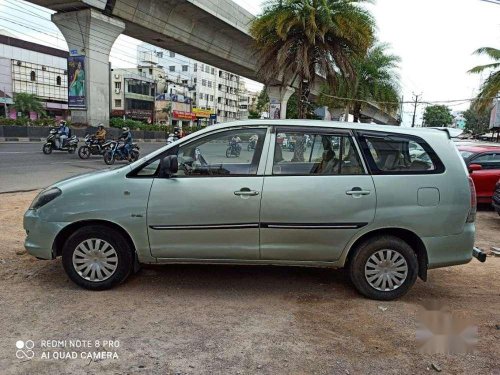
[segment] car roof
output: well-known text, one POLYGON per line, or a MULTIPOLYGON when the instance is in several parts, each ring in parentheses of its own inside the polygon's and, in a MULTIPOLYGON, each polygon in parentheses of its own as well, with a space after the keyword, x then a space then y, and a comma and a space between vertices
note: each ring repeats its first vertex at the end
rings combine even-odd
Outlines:
POLYGON ((418 128, 404 127, 392 125, 382 125, 359 123, 321 120, 307 120, 285 119, 283 120, 258 119, 254 120, 243 120, 218 124, 206 127, 206 129, 225 128, 240 126, 261 126, 265 125, 293 127, 327 127, 339 129, 354 130, 361 130, 385 132, 418 135, 435 135, 442 134, 446 135, 446 131, 442 131, 442 129, 430 128, 418 128))
POLYGON ((466 144, 464 145, 457 145, 457 148, 461 151, 466 151, 475 153, 479 153, 495 151, 500 151, 500 145, 479 144, 466 144))

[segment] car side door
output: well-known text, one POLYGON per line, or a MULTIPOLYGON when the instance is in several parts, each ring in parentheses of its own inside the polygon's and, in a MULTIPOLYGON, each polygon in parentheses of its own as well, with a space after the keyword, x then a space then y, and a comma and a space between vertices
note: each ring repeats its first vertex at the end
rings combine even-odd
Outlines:
POLYGON ((174 259, 195 259, 254 260, 259 258, 259 218, 265 162, 261 162, 261 155, 265 161, 265 146, 268 127, 242 128, 218 130, 180 145, 177 151, 179 171, 168 178, 156 177, 153 182, 149 198, 147 216, 148 232, 152 257, 174 259), (254 149, 247 147, 246 143, 252 135, 257 135, 258 139, 254 149), (239 138, 242 142, 238 145, 230 144, 233 140, 239 138))
POLYGON ((326 128, 316 128, 278 127, 272 135, 264 185, 261 209, 261 258, 265 260, 330 262, 338 259, 349 241, 360 229, 373 221, 375 215, 376 195, 372 178, 366 171, 353 138, 349 131, 326 128), (286 138, 289 142, 281 142, 281 138, 286 138))
POLYGON ((494 192, 496 183, 500 177, 500 151, 496 152, 489 152, 480 154, 472 157, 467 165, 476 164, 481 166, 481 170, 470 171, 475 184, 477 196, 480 203, 489 203, 494 192))

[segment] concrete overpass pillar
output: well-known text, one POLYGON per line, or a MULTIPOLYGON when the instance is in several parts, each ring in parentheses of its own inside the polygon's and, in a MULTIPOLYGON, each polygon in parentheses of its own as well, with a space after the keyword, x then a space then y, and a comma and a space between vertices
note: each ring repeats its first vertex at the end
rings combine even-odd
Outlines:
MULTIPOLYGON (((69 48, 72 65, 78 65, 78 59, 74 56, 80 56, 84 63, 79 71, 80 79, 70 92, 70 106, 73 122, 84 123, 94 126, 101 122, 108 126, 110 110, 110 76, 109 55, 112 47, 117 38, 125 29, 125 25, 123 21, 111 18, 93 9, 85 9, 76 11, 52 14, 52 20, 64 36, 69 48)), ((68 67, 68 85, 71 85, 75 70, 68 67)))
POLYGON ((295 91, 295 89, 289 86, 267 86, 267 92, 271 103, 270 110, 270 115, 271 119, 274 117, 272 112, 273 104, 280 104, 280 119, 286 119, 287 104, 290 97, 295 91))

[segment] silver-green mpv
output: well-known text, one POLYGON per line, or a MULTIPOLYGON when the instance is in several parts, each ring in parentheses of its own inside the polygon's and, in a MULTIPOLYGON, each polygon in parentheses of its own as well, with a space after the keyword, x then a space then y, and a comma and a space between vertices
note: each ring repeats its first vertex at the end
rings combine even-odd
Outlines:
POLYGON ((403 296, 420 276, 425 281, 428 269, 467 263, 478 252, 474 247, 475 192, 465 166, 447 131, 306 120, 250 120, 211 126, 164 147, 129 165, 74 177, 59 182, 41 192, 35 199, 23 218, 27 235, 25 246, 29 253, 40 259, 53 259, 62 255, 63 265, 70 278, 81 287, 96 290, 107 289, 124 281, 140 264, 185 263, 278 265, 347 268, 355 288, 366 297, 387 300, 403 296))

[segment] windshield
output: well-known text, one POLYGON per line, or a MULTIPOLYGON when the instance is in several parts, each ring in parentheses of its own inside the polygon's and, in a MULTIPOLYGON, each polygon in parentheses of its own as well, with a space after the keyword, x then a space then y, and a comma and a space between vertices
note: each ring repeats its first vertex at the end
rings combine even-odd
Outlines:
POLYGON ((461 150, 459 151, 461 155, 464 159, 467 159, 475 153, 468 151, 461 150))

